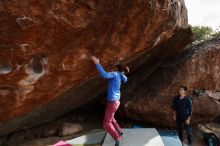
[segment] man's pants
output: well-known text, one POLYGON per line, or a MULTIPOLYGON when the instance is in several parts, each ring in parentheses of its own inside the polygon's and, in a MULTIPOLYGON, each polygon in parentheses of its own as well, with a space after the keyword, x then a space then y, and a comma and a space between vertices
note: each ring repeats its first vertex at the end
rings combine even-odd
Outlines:
POLYGON ((176 118, 177 130, 178 134, 181 141, 182 143, 183 139, 183 125, 184 127, 184 128, 186 131, 188 142, 189 145, 192 145, 192 129, 191 124, 188 124, 188 126, 185 122, 187 118, 182 117, 178 117, 176 118))
POLYGON ((118 108, 120 104, 120 103, 121 102, 117 101, 110 102, 108 100, 106 108, 105 113, 103 124, 104 129, 116 140, 121 140, 121 136, 119 134, 120 128, 117 122, 114 117, 114 115, 118 108))

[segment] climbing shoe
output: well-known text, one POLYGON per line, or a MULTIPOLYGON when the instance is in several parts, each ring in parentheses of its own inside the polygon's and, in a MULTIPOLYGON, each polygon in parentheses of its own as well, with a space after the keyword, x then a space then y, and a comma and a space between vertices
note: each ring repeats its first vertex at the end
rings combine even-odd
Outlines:
POLYGON ((123 134, 123 132, 119 131, 118 132, 118 133, 121 137, 123 134))

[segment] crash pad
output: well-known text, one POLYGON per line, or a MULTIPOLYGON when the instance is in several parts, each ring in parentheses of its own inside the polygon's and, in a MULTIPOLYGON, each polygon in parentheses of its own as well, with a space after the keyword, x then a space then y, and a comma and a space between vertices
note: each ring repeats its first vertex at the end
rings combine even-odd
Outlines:
POLYGON ((61 141, 51 146, 73 146, 68 143, 64 141, 61 141))
MULTIPOLYGON (((135 128, 133 129, 122 129, 123 134, 123 138, 121 142, 120 141, 120 146, 164 146, 163 142, 158 132, 155 128, 135 128)), ((115 144, 115 140, 108 134, 107 134, 104 140, 104 142, 102 146, 113 146, 115 144)))

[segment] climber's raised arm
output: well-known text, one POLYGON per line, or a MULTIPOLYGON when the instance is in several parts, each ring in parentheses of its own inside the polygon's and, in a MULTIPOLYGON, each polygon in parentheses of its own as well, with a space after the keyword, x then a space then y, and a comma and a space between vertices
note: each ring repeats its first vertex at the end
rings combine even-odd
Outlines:
POLYGON ((94 63, 95 64, 97 69, 103 78, 108 79, 117 77, 115 76, 117 75, 113 72, 106 72, 100 64, 99 59, 94 56, 91 57, 91 58, 94 63))

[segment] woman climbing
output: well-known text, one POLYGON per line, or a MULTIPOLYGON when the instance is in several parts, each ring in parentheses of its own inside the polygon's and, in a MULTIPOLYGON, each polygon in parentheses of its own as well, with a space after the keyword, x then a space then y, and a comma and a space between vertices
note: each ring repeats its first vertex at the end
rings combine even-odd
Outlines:
POLYGON ((119 146, 123 132, 122 134, 120 127, 114 117, 115 112, 116 112, 119 107, 120 103, 120 91, 121 81, 123 81, 125 83, 127 81, 127 77, 124 74, 129 72, 129 68, 126 66, 122 64, 119 64, 115 65, 116 69, 116 71, 108 72, 105 71, 102 67, 99 62, 99 59, 94 56, 91 57, 91 58, 94 63, 95 64, 97 69, 103 78, 108 79, 107 98, 107 102, 103 124, 104 129, 115 139, 115 146, 119 146))

